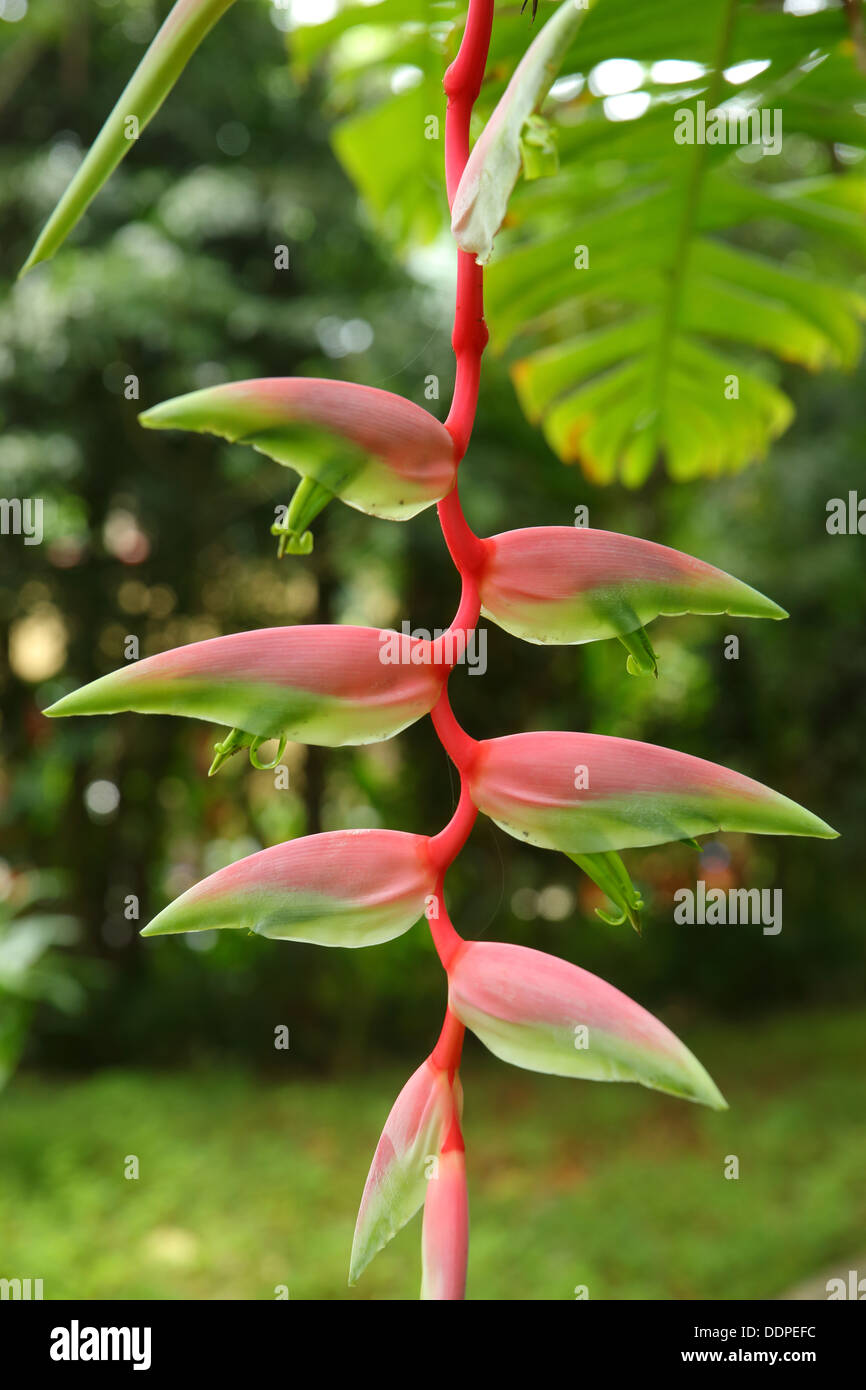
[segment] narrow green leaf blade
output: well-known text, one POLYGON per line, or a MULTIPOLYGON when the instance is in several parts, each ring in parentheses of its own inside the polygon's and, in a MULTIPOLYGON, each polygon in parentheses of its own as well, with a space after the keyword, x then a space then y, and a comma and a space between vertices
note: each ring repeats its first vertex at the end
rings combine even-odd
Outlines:
POLYGON ((40 233, 20 273, 24 275, 35 265, 52 257, 141 132, 162 104, 187 62, 209 31, 232 4, 234 0, 177 0, 68 187, 40 233))

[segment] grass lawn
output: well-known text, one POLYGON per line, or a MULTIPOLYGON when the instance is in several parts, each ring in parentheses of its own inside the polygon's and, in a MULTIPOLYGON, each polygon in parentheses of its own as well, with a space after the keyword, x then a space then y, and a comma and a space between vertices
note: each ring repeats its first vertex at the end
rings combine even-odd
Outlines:
MULTIPOLYGON (((469 1297, 497 1299, 572 1299, 576 1285, 587 1285, 591 1299, 773 1298, 827 1266, 843 1266, 866 1247, 866 1119, 862 1014, 838 1012, 789 1016, 758 1024, 682 1030, 729 1100, 731 1111, 717 1114, 631 1086, 593 1084, 539 1076, 499 1065, 470 1040, 463 1070, 472 1227, 469 1297), (723 1175, 729 1154, 740 1160, 738 1181, 723 1175)), ((379 1130, 407 1070, 323 1081, 292 1077, 289 1053, 284 1083, 213 1070, 178 1073, 107 1071, 84 1080, 19 1075, 0 1100, 0 1276, 43 1278, 45 1298, 268 1299, 284 1284, 293 1298, 415 1298, 419 1281, 420 1215, 374 1262, 354 1291, 347 1288, 346 1271, 357 1204, 379 1130), (126 1156, 138 1156, 140 1178, 124 1178, 126 1156)))

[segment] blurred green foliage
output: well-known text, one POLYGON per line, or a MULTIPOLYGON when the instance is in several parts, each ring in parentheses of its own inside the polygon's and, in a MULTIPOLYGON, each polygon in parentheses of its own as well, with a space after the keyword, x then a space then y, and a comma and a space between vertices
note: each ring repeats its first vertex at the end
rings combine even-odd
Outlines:
MULTIPOLYGON (((473 1039, 467 1039, 465 1119, 472 1230, 468 1292, 469 1298, 571 1300, 580 1284, 595 1299, 765 1299, 783 1296, 806 1279, 838 1274, 844 1276, 861 1255, 851 1235, 866 1219, 862 1179, 866 1157, 859 1013, 837 1011, 787 1016, 748 1027, 701 1028, 692 1041, 736 1106, 722 1115, 629 1085, 587 1085, 524 1073, 496 1064, 473 1039), (724 1178, 731 1153, 739 1156, 739 1180, 724 1178)), ((4 1234, 4 1275, 43 1279, 45 1298, 273 1299, 279 1285, 294 1299, 412 1298, 420 1281, 420 1216, 377 1256, 354 1290, 347 1289, 349 1249, 369 1156, 404 1073, 395 1068, 347 1080, 301 1080, 290 1050, 278 1082, 253 1084, 248 1074, 231 1068, 176 1074, 109 1069, 84 1081, 21 1078, 7 1097, 0 1139, 0 1221, 4 1234)))
POLYGON ((36 1004, 45 1003, 68 1013, 78 1012, 84 1005, 85 995, 80 979, 81 967, 70 969, 70 961, 53 948, 72 945, 78 936, 75 918, 49 910, 50 901, 62 888, 57 875, 47 871, 12 874, 4 863, 0 868, 0 1089, 6 1084, 22 1054, 36 1004))
MULTIPOLYGON (((223 1059, 274 1066, 273 1026, 290 1026, 294 1064, 357 1071, 390 1054, 415 1064, 429 1048, 443 1011, 442 975, 423 925, 389 946, 351 953, 224 936, 140 942, 137 927, 196 879, 256 848, 307 831, 368 824, 435 833, 455 804, 454 777, 426 719, 390 743, 357 750, 289 749, 290 791, 234 760, 211 782, 204 777, 218 729, 135 715, 49 723, 38 712, 63 692, 122 664, 126 637, 138 636, 142 655, 223 632, 305 620, 444 627, 456 609, 456 580, 431 512, 400 526, 333 507, 318 521, 314 555, 277 563, 269 530, 275 504, 286 501, 287 474, 252 451, 201 438, 154 438, 135 424, 138 409, 200 385, 253 375, 331 374, 398 391, 444 416, 451 386, 451 256, 432 248, 398 264, 378 236, 331 152, 323 70, 293 73, 267 5, 239 0, 192 62, 177 88, 57 259, 13 284, 30 242, 156 27, 155 7, 135 0, 67 5, 31 0, 26 25, 0 24, 0 367, 2 495, 45 499, 44 544, 0 537, 3 855, 13 870, 61 869, 67 886, 62 907, 82 922, 72 961, 103 968, 78 1016, 39 1007, 29 1057, 52 1067, 223 1059), (291 270, 275 270, 274 250, 289 245, 291 270), (424 399, 429 375, 440 378, 440 399, 424 399)), ((503 364, 491 356, 462 488, 467 516, 479 533, 573 520, 576 505, 588 504, 591 524, 669 543, 723 567, 782 603, 792 615, 784 625, 716 619, 659 620, 651 632, 662 663, 659 683, 630 679, 618 644, 545 651, 488 629, 488 674, 453 676, 456 715, 477 737, 556 726, 643 738, 728 764, 795 797, 843 832, 838 843, 722 838, 698 856, 680 846, 629 857, 649 909, 643 940, 594 919, 595 898, 566 859, 513 843, 482 819, 449 878, 449 905, 461 933, 525 942, 577 961, 683 1025, 714 1010, 744 1021, 766 1008, 863 998, 863 955, 858 873, 865 798, 857 708, 866 677, 862 537, 826 534, 826 502, 859 485, 864 444, 863 381, 780 368, 799 419, 767 464, 731 479, 675 485, 655 477, 640 495, 595 487, 559 462, 521 416, 503 364), (783 933, 765 938, 757 927, 675 927, 673 889, 712 877, 784 889, 783 933), (739 660, 724 659, 726 634, 740 636, 739 660)), ((828 151, 818 139, 805 151, 821 171, 828 151)))

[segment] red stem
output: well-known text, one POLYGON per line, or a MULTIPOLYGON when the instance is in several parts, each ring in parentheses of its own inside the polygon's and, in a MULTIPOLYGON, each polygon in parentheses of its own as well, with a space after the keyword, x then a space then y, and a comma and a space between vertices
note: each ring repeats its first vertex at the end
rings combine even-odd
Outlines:
POLYGON ((451 820, 439 833, 430 840, 429 849, 435 867, 444 873, 457 856, 465 843, 477 817, 477 809, 461 776, 461 790, 457 807, 451 820))
MULTIPOLYGON (((449 918, 444 901, 444 875, 465 843, 478 813, 465 782, 480 745, 457 723, 447 693, 449 670, 440 697, 430 714, 439 739, 461 774, 461 790, 458 805, 450 822, 430 842, 430 852, 439 876, 435 892, 437 916, 428 919, 436 950, 447 972, 463 942, 449 918)), ((452 344, 456 361, 454 393, 445 426, 454 441, 456 462, 463 460, 472 434, 478 402, 481 358, 489 337, 483 315, 483 271, 472 255, 458 250, 456 297, 452 344)), ((467 20, 458 55, 444 76, 447 103, 445 123, 445 157, 447 196, 451 206, 468 157, 471 113, 484 77, 492 26, 494 0, 470 0, 467 20)), ((452 492, 439 503, 438 513, 443 536, 462 583, 461 601, 449 631, 462 634, 467 645, 480 615, 479 577, 486 558, 486 544, 474 533, 464 517, 456 484, 452 492)), ((440 1037, 433 1054, 434 1064, 448 1068, 453 1077, 460 1060, 464 1028, 448 1008, 440 1037)))
POLYGON ((448 1070, 452 1080, 460 1061, 465 1031, 464 1027, 448 1007, 439 1038, 431 1056, 432 1063, 442 1070, 448 1070))
POLYGON ((480 91, 486 65, 492 27, 494 5, 493 0, 469 0, 467 20, 458 55, 446 72, 443 84, 447 97, 445 145, 446 182, 449 207, 452 203, 469 154, 469 131, 472 109, 480 91))
POLYGON ((463 459, 471 436, 477 405, 480 377, 480 361, 489 336, 484 318, 483 301, 483 268, 476 264, 473 254, 460 250, 458 254, 458 263, 455 318, 452 336, 452 345, 456 358, 455 388, 451 406, 445 425, 454 440, 457 462, 463 459))
POLYGON ((443 747, 462 774, 470 769, 478 748, 478 742, 469 735, 458 722, 451 708, 446 682, 438 699, 431 712, 431 717, 438 736, 443 747))
POLYGON ((477 624, 481 605, 477 582, 471 575, 464 575, 460 604, 450 627, 449 631, 454 633, 463 631, 464 641, 467 646, 472 633, 477 624))
POLYGON ((487 548, 484 541, 474 534, 467 522, 461 507, 457 485, 438 505, 438 516, 443 535, 454 563, 461 575, 475 573, 481 569, 486 558, 487 548))
POLYGON ((464 944, 463 940, 456 931, 452 924, 444 902, 443 881, 444 875, 440 875, 434 892, 435 906, 435 916, 432 912, 427 917, 436 950, 443 967, 447 973, 457 953, 464 944))

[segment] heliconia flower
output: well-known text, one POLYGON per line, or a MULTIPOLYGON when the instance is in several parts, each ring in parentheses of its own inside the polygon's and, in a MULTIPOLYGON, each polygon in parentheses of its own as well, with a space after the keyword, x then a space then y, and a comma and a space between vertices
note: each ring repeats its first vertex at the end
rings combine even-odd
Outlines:
MULTIPOLYGON (((612 851, 589 854, 573 854, 569 856, 602 890, 617 909, 613 913, 599 906, 594 909, 596 915, 609 925, 617 926, 628 920, 639 935, 643 901, 619 855, 612 851)), ((689 842, 698 848, 696 842, 689 842)))
POLYGON ((468 770, 468 788, 475 804, 511 835, 539 846, 559 850, 571 855, 586 855, 652 845, 723 831, 799 835, 834 838, 836 833, 829 825, 791 800, 745 776, 708 761, 659 746, 610 736, 556 731, 523 733, 480 742, 468 770))
POLYGON ((459 1146, 449 1148, 440 1155, 436 1171, 428 1181, 424 1207, 422 1238, 422 1274, 421 1299, 426 1301, 461 1300, 465 1297, 469 1236, 469 1220, 464 1148, 461 1141, 459 1146))
POLYGON ((52 257, 102 186, 160 107, 189 59, 209 31, 234 0, 177 0, 148 49, 96 139, 40 234, 22 270, 22 275, 38 263, 52 257))
POLYGON ((505 217, 510 196, 519 175, 524 154, 522 140, 528 127, 532 135, 532 115, 550 89, 565 53, 589 7, 589 0, 565 0, 531 43, 472 150, 461 177, 452 205, 452 232, 461 249, 474 254, 479 263, 486 263, 492 252, 494 239, 505 217))
POLYGON ((674 1034, 638 1004, 596 976, 568 962, 522 946, 491 942, 469 941, 456 953, 449 970, 449 1008, 498 1058, 529 1070, 594 1080, 633 1082, 718 1109, 726 1108, 726 1102, 705 1070, 674 1034))
POLYGON ((462 1109, 462 1092, 458 1076, 451 1081, 447 1070, 440 1069, 429 1056, 405 1084, 392 1107, 374 1155, 363 1193, 355 1230, 350 1264, 349 1283, 354 1285, 375 1255, 398 1233, 424 1204, 430 1182, 441 1172, 440 1153, 455 1115, 462 1109))
POLYGON ((182 715, 234 726, 234 734, 219 748, 216 766, 233 750, 251 743, 254 761, 258 744, 273 737, 329 746, 369 743, 391 737, 429 711, 440 695, 445 672, 431 663, 433 644, 378 629, 345 625, 302 625, 239 633, 195 643, 134 662, 61 698, 45 712, 52 716, 105 714, 126 711, 182 715), (402 643, 399 661, 390 660, 393 640, 402 643))
POLYGON ((303 837, 260 851, 212 874, 186 892, 159 913, 142 932, 143 937, 215 929, 243 929, 271 939, 303 941, 325 946, 356 947, 379 944, 405 933, 422 915, 435 887, 436 871, 430 859, 428 837, 403 832, 375 829, 334 831, 303 837))
POLYGON ((291 467, 317 487, 313 515, 333 494, 361 512, 393 520, 406 520, 452 491, 456 476, 454 441, 439 420, 418 405, 391 392, 344 381, 313 378, 265 378, 207 388, 164 402, 142 413, 139 421, 148 428, 184 429, 214 434, 233 442, 246 443, 280 463, 291 467))
POLYGON ((641 627, 656 617, 686 614, 728 614, 739 617, 786 618, 785 610, 752 588, 711 565, 663 545, 612 532, 581 527, 558 526, 523 529, 500 534, 483 541, 488 555, 478 578, 483 613, 508 632, 532 643, 576 644, 617 637, 631 653, 630 661, 645 670, 639 658, 648 650, 649 669, 654 669, 654 655, 641 627))

